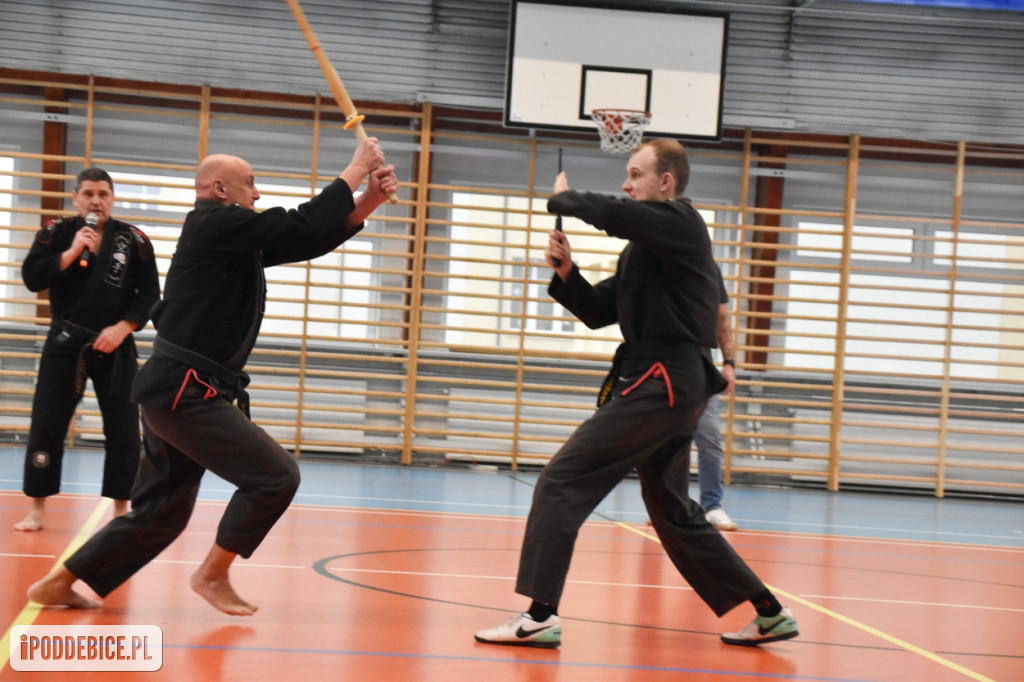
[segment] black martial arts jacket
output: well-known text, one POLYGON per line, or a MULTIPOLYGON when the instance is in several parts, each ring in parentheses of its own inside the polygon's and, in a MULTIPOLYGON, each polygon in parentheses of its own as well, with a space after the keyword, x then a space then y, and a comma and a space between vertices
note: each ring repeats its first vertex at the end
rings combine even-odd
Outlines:
POLYGON ((710 237, 704 220, 688 200, 643 201, 570 191, 553 196, 548 203, 548 212, 574 216, 613 236, 630 241, 620 254, 615 275, 592 286, 574 266, 566 282, 556 274, 549 285, 549 294, 592 330, 618 322, 625 342, 617 350, 614 372, 629 375, 645 372, 652 363, 663 363, 675 385, 693 384, 698 390, 706 384, 709 395, 722 391, 726 381, 701 350, 718 346, 716 333, 720 295, 720 271, 712 256, 710 237), (703 368, 704 377, 695 377, 696 370, 703 368))
POLYGON ((52 317, 55 324, 64 321, 97 332, 122 320, 132 321, 141 330, 148 321, 151 307, 159 300, 160 291, 156 264, 152 245, 144 233, 135 226, 110 218, 105 225, 99 250, 88 267, 81 267, 76 263, 64 270, 60 269, 61 254, 70 247, 75 235, 85 224, 83 217, 75 216, 51 221, 38 233, 22 266, 22 278, 27 288, 34 293, 48 288, 52 317))
MULTIPOLYGON (((354 199, 348 184, 338 178, 314 198, 295 209, 272 208, 260 213, 235 204, 226 206, 212 200, 197 199, 194 210, 187 215, 165 283, 164 296, 151 315, 159 337, 175 347, 210 361, 230 372, 241 373, 254 346, 265 309, 266 285, 263 268, 311 259, 329 252, 361 230, 363 225, 348 227, 345 220, 354 208, 354 199)), ((234 387, 211 381, 202 369, 161 352, 156 345, 154 354, 141 369, 133 385, 132 397, 138 403, 160 409, 172 409, 190 370, 199 370, 199 380, 213 384, 227 399, 232 400, 234 387)))

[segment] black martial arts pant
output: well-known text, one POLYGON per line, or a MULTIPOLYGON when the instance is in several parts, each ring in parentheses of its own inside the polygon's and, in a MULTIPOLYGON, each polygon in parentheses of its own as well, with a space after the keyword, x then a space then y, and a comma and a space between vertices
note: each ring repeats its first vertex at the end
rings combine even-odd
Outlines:
MULTIPOLYGON (((23 491, 27 496, 37 498, 55 495, 60 491, 65 439, 70 422, 81 396, 76 390, 76 379, 82 343, 64 347, 48 339, 43 349, 33 404, 30 430, 24 466, 23 491)), ((101 491, 103 496, 119 500, 129 500, 140 457, 139 407, 130 401, 128 388, 137 369, 134 359, 121 365, 125 370, 118 376, 114 371, 114 364, 120 361, 116 354, 103 354, 87 349, 82 355, 87 375, 92 381, 101 413, 106 452, 101 491)))
POLYGON ((301 479, 295 458, 228 401, 218 396, 205 401, 195 397, 194 387, 189 387, 190 398, 181 400, 172 412, 143 406, 144 450, 132 496, 132 511, 109 522, 65 562, 65 567, 101 596, 106 596, 159 554, 184 530, 192 513, 203 474, 209 470, 237 487, 220 521, 216 539, 217 546, 248 559, 292 501, 301 479))
POLYGON ((671 393, 664 377, 650 376, 625 395, 621 394, 639 375, 620 379, 615 396, 579 427, 541 472, 534 494, 521 552, 516 592, 539 602, 556 605, 560 602, 578 531, 602 499, 635 468, 639 474, 643 498, 650 520, 669 558, 698 595, 719 616, 764 591, 764 585, 716 528, 707 521, 700 505, 689 497, 685 486, 674 485, 667 473, 675 458, 687 458, 683 470, 689 471, 690 441, 707 398, 701 369, 695 365, 686 373, 695 379, 686 386, 675 385, 671 393), (675 406, 669 407, 669 396, 674 397, 675 406))

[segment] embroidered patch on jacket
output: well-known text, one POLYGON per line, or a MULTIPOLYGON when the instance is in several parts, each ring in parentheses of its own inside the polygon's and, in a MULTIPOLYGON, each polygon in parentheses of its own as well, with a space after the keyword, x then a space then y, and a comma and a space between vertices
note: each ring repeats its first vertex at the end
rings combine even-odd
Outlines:
POLYGON ((126 269, 128 249, 132 241, 132 237, 129 234, 119 233, 114 236, 112 247, 112 251, 105 277, 105 282, 113 286, 120 288, 123 284, 124 273, 126 269))
POLYGON ((47 223, 36 235, 36 239, 41 243, 49 246, 52 242, 57 229, 65 225, 72 225, 75 218, 55 218, 47 223))

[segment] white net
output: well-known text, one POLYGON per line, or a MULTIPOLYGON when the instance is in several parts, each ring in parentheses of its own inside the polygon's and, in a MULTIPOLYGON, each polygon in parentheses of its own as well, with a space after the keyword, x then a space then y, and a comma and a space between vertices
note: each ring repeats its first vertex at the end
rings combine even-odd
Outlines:
POLYGON ((630 153, 640 145, 644 131, 650 120, 650 113, 644 111, 612 109, 596 109, 591 112, 591 117, 596 124, 601 137, 601 149, 607 152, 622 153, 630 153))

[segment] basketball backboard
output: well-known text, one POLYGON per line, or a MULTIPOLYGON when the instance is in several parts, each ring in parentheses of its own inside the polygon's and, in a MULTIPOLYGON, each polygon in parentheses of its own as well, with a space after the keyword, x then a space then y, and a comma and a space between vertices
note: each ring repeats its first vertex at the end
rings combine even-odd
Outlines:
POLYGON ((505 122, 506 126, 583 131, 594 131, 590 111, 597 108, 630 109, 652 112, 648 135, 696 139, 720 139, 728 15, 723 13, 696 13, 668 3, 512 0, 506 77, 505 122))

